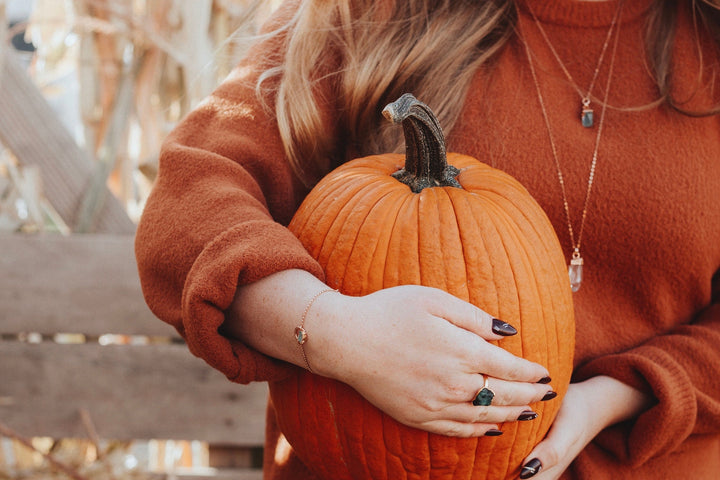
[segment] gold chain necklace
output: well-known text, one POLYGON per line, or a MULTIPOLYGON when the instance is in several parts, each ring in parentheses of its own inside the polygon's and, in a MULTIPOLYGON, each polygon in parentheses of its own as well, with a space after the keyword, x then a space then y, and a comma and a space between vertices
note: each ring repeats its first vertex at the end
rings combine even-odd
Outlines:
MULTIPOLYGON (((570 211, 566 193, 565 185, 558 154, 549 118, 533 63, 529 46, 521 34, 520 36, 527 56, 530 69, 536 89, 544 121, 546 126, 559 181, 571 244, 573 250, 569 263, 568 272, 572 291, 577 292, 581 285, 583 277, 583 259, 581 255, 581 243, 592 187, 594 180, 598 157, 599 148, 605 117, 609 92, 620 31, 620 26, 618 25, 612 51, 605 91, 598 128, 596 136, 586 191, 578 236, 576 241, 571 219, 570 211)), ((623 3, 618 4, 615 20, 619 18, 623 3)))
POLYGON ((613 31, 618 19, 620 8, 617 9, 609 27, 592 79, 585 94, 575 81, 552 44, 548 36, 534 12, 530 4, 532 2, 527 2, 527 7, 537 27, 566 77, 569 82, 577 92, 581 99, 580 117, 581 123, 584 127, 589 128, 593 127, 594 123, 594 110, 590 107, 592 91, 595 85, 613 31))

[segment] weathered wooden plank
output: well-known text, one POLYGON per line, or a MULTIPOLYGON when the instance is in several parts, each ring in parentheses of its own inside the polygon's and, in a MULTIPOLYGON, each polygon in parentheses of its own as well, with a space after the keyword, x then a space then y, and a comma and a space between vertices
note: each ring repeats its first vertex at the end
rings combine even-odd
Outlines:
POLYGON ((263 474, 261 470, 245 469, 241 470, 229 470, 228 471, 220 470, 210 471, 207 475, 193 474, 173 474, 166 476, 167 480, 262 480, 263 474))
POLYGON ((133 237, 129 235, 74 235, 67 237, 60 235, 44 235, 0 234, 0 333, 35 332, 50 334, 60 332, 81 333, 91 335, 113 334, 177 336, 174 329, 157 319, 147 307, 141 292, 134 254, 133 237))
MULTIPOLYGON (((78 146, 45 99, 8 49, 0 50, 2 57, 0 76, 0 139, 23 164, 39 165, 41 169, 45 195, 66 224, 72 228, 78 224, 78 215, 87 188, 92 185, 97 169, 89 155, 78 146)), ((127 234, 135 232, 135 226, 120 203, 105 186, 103 190, 102 206, 92 227, 93 232, 127 234)))
POLYGON ((261 447, 254 448, 250 447, 238 448, 237 446, 212 444, 214 445, 209 445, 208 452, 208 462, 209 466, 217 469, 228 470, 235 470, 253 467, 261 467, 263 462, 263 451, 261 447))
POLYGON ((174 439, 203 440, 213 444, 248 446, 259 446, 263 444, 267 388, 266 384, 237 385, 233 383, 198 359, 191 356, 184 345, 121 346, 79 345, 60 345, 49 342, 35 345, 16 342, 0 342, 0 421, 24 436, 87 437, 81 418, 80 409, 87 410, 100 438, 112 439, 174 439))

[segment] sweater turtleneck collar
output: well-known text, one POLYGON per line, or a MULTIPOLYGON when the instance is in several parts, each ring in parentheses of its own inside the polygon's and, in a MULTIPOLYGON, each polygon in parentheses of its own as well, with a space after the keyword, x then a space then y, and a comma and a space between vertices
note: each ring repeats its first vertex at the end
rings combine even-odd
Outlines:
MULTIPOLYGON (((516 0, 520 10, 524 13, 528 13, 528 3, 539 20, 545 23, 551 23, 568 26, 583 27, 598 27, 609 26, 617 9, 618 0, 516 0)), ((624 0, 622 23, 626 23, 634 20, 645 13, 655 0, 624 0)))

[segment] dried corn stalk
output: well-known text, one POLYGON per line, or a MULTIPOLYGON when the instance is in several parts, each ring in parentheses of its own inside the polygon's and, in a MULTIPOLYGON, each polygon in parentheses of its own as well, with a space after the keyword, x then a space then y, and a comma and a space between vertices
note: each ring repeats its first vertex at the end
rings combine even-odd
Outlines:
POLYGON ((275 0, 36 0, 27 35, 37 48, 32 65, 33 79, 53 104, 59 104, 58 112, 78 140, 97 162, 96 177, 84 194, 77 230, 82 230, 84 224, 90 224, 102 205, 101 187, 107 184, 126 207, 131 218, 137 218, 157 172, 157 158, 161 142, 173 126, 229 73, 248 46, 235 39, 246 38, 256 30, 259 19, 268 15, 279 2, 275 0), (256 15, 247 15, 251 4, 256 15))
POLYGON ((34 166, 20 166, 7 150, 0 150, 0 232, 15 232, 32 233, 46 230, 46 226, 53 225, 53 229, 64 229, 63 225, 57 223, 57 218, 50 212, 42 195, 42 182, 39 169, 34 166))

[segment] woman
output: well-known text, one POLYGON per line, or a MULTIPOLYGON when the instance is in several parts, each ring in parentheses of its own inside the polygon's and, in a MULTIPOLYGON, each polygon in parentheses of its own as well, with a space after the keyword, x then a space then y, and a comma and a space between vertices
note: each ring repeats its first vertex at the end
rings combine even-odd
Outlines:
MULTIPOLYGON (((151 309, 185 336, 192 351, 236 382, 276 380, 298 367, 343 381, 398 421, 427 431, 456 436, 499 435, 498 424, 532 418, 531 403, 553 399, 546 368, 508 354, 486 342, 514 333, 512 327, 445 293, 422 287, 395 287, 356 299, 328 291, 319 267, 285 227, 313 183, 332 168, 353 157, 391 150, 399 143, 395 132, 382 129, 379 110, 409 90, 433 108, 448 133, 448 150, 467 154, 510 173, 523 183, 549 215, 575 275, 583 261, 584 278, 574 278, 577 337, 574 377, 552 429, 526 458, 520 478, 716 478, 720 469, 720 348, 720 120, 719 11, 711 2, 650 0, 602 1, 554 0, 400 2, 351 1, 285 3, 267 27, 268 34, 211 97, 176 128, 163 148, 158 179, 139 226, 136 246, 142 284, 151 309), (491 377, 497 400, 482 410, 471 404, 485 377, 491 377), (311 338, 301 351, 290 335, 302 316, 311 338), (364 336, 350 336, 356 325, 363 325, 364 336), (432 333, 432 351, 423 337, 432 333)), ((274 461, 279 434, 270 410, 264 475, 274 479, 315 479, 290 448, 284 462, 274 461)))

